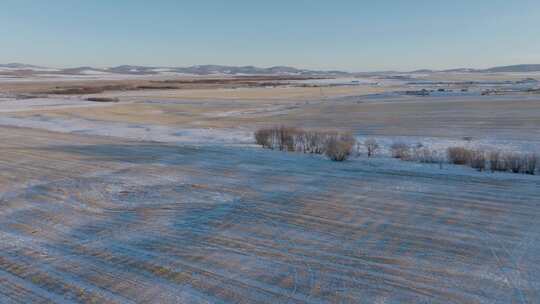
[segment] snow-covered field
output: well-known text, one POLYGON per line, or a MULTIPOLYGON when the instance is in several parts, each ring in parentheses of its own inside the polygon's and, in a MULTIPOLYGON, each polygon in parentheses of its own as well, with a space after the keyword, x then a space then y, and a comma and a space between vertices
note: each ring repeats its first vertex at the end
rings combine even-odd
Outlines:
POLYGON ((420 302, 487 303, 535 303, 540 298, 538 200, 539 178, 508 174, 485 174, 458 167, 440 168, 393 160, 362 158, 342 163, 331 162, 321 157, 269 151, 251 147, 196 146, 125 140, 121 139, 0 127, 2 143, 0 185, 0 290, 4 299, 27 302, 45 301, 72 302, 248 303, 348 303, 384 301, 388 303, 420 302))
MULTIPOLYGON (((97 103, 83 100, 79 98, 37 98, 22 101, 10 99, 0 101, 0 113, 6 113, 0 117, 0 125, 34 128, 58 132, 117 137, 126 139, 184 144, 208 145, 221 144, 253 144, 253 129, 239 128, 183 128, 179 126, 168 126, 157 124, 131 123, 116 122, 95 120, 78 117, 50 117, 37 113, 41 110, 57 110, 75 108, 107 107, 115 104, 107 103, 97 103), (27 112, 32 110, 38 114, 20 117, 8 114, 12 113, 27 112)), ((363 151, 362 143, 369 138, 375 139, 380 147, 378 154, 387 157, 391 155, 390 146, 395 143, 404 143, 412 147, 421 146, 443 155, 449 147, 464 147, 472 149, 489 151, 533 153, 540 153, 540 141, 530 140, 514 140, 493 138, 455 138, 420 136, 373 136, 358 134, 357 139, 363 151)), ((256 115, 261 118, 267 115, 279 115, 293 109, 298 109, 298 106, 278 105, 258 109, 227 111, 207 115, 214 118, 233 117, 241 117, 245 115, 256 115)))
POLYGON ((30 117, 14 117, 0 116, 0 125, 32 128, 64 133, 72 133, 92 135, 114 137, 133 140, 196 145, 210 145, 223 144, 227 145, 236 144, 253 144, 253 136, 252 131, 236 129, 229 130, 221 129, 195 128, 180 128, 167 126, 146 124, 131 124, 116 122, 109 122, 76 118, 63 119, 65 118, 51 119, 38 114, 30 117))
POLYGON ((375 139, 379 146, 379 154, 387 157, 391 156, 391 146, 395 143, 402 143, 407 145, 411 148, 420 146, 428 149, 441 155, 445 155, 448 148, 453 147, 463 147, 474 150, 491 151, 497 151, 505 153, 540 153, 540 141, 513 140, 492 138, 445 138, 435 137, 413 136, 369 136, 361 135, 357 137, 357 141, 361 144, 370 138, 375 139))
POLYGON ((235 99, 212 100, 168 99, 123 95, 119 103, 96 103, 85 101, 83 96, 16 100, 8 94, 0 95, 0 302, 13 303, 379 303, 534 303, 540 302, 540 177, 529 175, 479 172, 464 166, 414 163, 390 158, 390 146, 395 142, 418 144, 443 154, 449 146, 462 146, 480 149, 527 152, 540 152, 539 98, 535 96, 435 96, 423 99, 399 94, 404 88, 392 88, 382 94, 295 100, 235 99), (265 150, 253 145, 253 131, 258 126, 288 124, 310 127, 352 129, 360 142, 373 137, 382 147, 377 157, 367 158, 364 153, 344 162, 331 162, 323 156, 265 150))

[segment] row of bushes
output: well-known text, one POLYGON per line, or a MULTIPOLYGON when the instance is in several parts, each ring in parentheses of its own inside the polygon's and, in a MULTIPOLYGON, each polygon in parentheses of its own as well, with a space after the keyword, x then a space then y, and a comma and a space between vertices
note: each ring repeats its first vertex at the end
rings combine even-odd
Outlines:
POLYGON ((296 152, 316 154, 323 154, 327 156, 332 160, 337 161, 344 161, 350 156, 356 143, 356 140, 351 132, 325 131, 306 130, 299 128, 288 127, 282 126, 277 127, 263 128, 255 131, 255 137, 256 143, 266 148, 275 150, 296 152))
MULTIPOLYGON (((280 126, 260 129, 255 132, 256 143, 268 149, 315 154, 323 154, 334 161, 344 161, 352 154, 355 146, 358 154, 362 144, 365 148, 368 157, 375 156, 380 147, 376 140, 370 138, 361 143, 357 142, 351 132, 308 130, 297 128, 280 126)), ((442 167, 443 163, 469 166, 480 171, 486 170, 527 174, 535 175, 538 168, 539 158, 534 154, 526 154, 491 151, 487 152, 483 150, 460 147, 449 147, 445 153, 432 150, 420 144, 412 146, 398 141, 390 146, 392 157, 406 161, 415 161, 423 163, 438 163, 442 167)))
POLYGON ((527 154, 492 151, 487 152, 483 150, 475 149, 471 149, 464 147, 452 147, 448 148, 445 155, 429 149, 420 144, 414 147, 412 147, 404 143, 394 143, 391 147, 392 157, 408 161, 417 161, 427 163, 442 163, 446 161, 452 164, 469 166, 480 171, 489 170, 493 172, 508 172, 535 175, 538 168, 539 158, 534 154, 527 154))
POLYGON ((461 147, 453 147, 448 149, 448 158, 451 163, 461 165, 468 165, 480 171, 488 169, 493 172, 507 172, 527 174, 533 175, 536 174, 538 162, 538 157, 534 154, 525 154, 509 152, 492 151, 488 152, 480 150, 474 150, 461 147))
POLYGON ((420 143, 412 147, 407 144, 403 143, 394 143, 391 147, 391 151, 392 157, 407 161, 417 161, 423 163, 443 163, 445 159, 443 155, 424 146, 420 143))

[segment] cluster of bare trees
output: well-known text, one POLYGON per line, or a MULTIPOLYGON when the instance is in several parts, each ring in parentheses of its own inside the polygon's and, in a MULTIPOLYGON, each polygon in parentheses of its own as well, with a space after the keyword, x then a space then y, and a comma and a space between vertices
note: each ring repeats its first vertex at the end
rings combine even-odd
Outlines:
MULTIPOLYGON (((358 154, 363 144, 368 157, 374 157, 381 147, 374 138, 369 138, 362 142, 357 142, 351 132, 326 131, 322 130, 307 130, 293 127, 277 126, 257 130, 254 135, 256 143, 268 149, 315 154, 323 154, 333 161, 344 161, 351 155, 355 147, 358 154)), ((533 175, 537 173, 539 158, 534 154, 513 153, 493 151, 489 152, 478 149, 472 149, 460 146, 447 148, 446 153, 433 150, 421 144, 411 145, 401 142, 392 143, 390 148, 392 157, 406 161, 414 161, 424 163, 437 163, 441 166, 446 162, 457 165, 465 165, 480 171, 486 170, 527 174, 533 175)))
POLYGON ((488 152, 488 158, 490 170, 493 172, 498 171, 518 173, 528 174, 535 175, 538 165, 539 158, 534 154, 505 153, 499 152, 488 152))
POLYGON ((476 150, 470 149, 463 147, 451 147, 447 149, 447 156, 448 160, 451 164, 462 165, 467 165, 480 171, 485 170, 486 166, 486 153, 481 150, 476 150))
POLYGON ((495 151, 487 152, 480 150, 474 150, 461 147, 452 147, 448 149, 448 158, 451 163, 462 165, 468 165, 480 171, 484 170, 488 167, 493 172, 497 171, 527 174, 533 175, 536 174, 538 161, 538 157, 534 154, 526 154, 511 152, 503 152, 495 151))
POLYGON ((472 149, 464 147, 451 147, 447 149, 446 154, 434 151, 420 144, 413 146, 401 142, 397 142, 391 145, 391 151, 392 157, 407 161, 416 161, 424 163, 438 163, 442 165, 443 161, 452 164, 469 166, 480 171, 489 170, 493 172, 497 171, 527 174, 533 175, 537 173, 539 160, 536 154, 511 153, 507 153, 496 151, 487 152, 479 149, 472 149))
POLYGON ((324 154, 334 161, 344 161, 350 156, 355 145, 356 141, 351 132, 324 131, 306 130, 299 128, 281 126, 277 127, 263 128, 256 131, 255 136, 256 143, 266 148, 275 150, 296 152, 316 154, 324 154))
POLYGON ((437 152, 432 150, 420 143, 413 146, 401 142, 397 142, 392 144, 390 148, 391 150, 392 157, 407 161, 415 161, 423 163, 441 163, 444 161, 444 157, 437 152))
POLYGON ((393 158, 395 158, 403 160, 409 160, 411 157, 411 149, 409 145, 405 143, 400 142, 396 142, 391 145, 391 153, 393 158))

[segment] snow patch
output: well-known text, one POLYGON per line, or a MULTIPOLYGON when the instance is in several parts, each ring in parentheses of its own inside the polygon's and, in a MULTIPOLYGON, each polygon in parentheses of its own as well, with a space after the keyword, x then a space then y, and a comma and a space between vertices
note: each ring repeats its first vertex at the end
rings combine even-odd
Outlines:
POLYGON ((404 143, 408 145, 412 148, 419 145, 437 153, 441 155, 445 155, 448 148, 453 147, 465 147, 471 149, 476 150, 524 153, 536 153, 540 152, 540 141, 535 141, 507 140, 494 138, 460 139, 432 137, 412 136, 372 136, 358 135, 357 140, 360 145, 361 152, 364 152, 363 144, 367 138, 372 138, 376 140, 380 147, 379 154, 386 156, 391 156, 391 146, 395 143, 404 143))
POLYGON ((134 140, 163 142, 196 145, 217 145, 252 144, 254 140, 251 131, 235 129, 182 128, 158 125, 144 124, 134 124, 75 118, 56 118, 52 119, 41 115, 36 115, 28 117, 0 117, 0 125, 4 125, 33 128, 65 133, 74 133, 122 138, 134 140))

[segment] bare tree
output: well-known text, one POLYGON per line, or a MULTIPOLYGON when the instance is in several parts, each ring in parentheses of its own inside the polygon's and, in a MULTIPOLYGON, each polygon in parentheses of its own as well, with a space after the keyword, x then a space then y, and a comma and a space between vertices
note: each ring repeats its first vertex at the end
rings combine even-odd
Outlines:
POLYGON ((436 151, 434 151, 422 145, 423 146, 419 146, 414 149, 412 159, 419 162, 424 163, 440 163, 441 158, 436 151))
POLYGON ((351 154, 356 141, 351 134, 338 134, 329 137, 326 143, 325 153, 331 160, 336 161, 343 161, 347 159, 351 154))
POLYGON ((538 162, 538 158, 536 154, 529 154, 524 157, 525 164, 524 167, 525 168, 524 171, 525 174, 535 175, 536 171, 537 164, 538 162))
POLYGON ((489 167, 491 171, 491 172, 502 171, 507 171, 508 169, 505 163, 501 154, 501 152, 497 151, 492 151, 488 153, 488 155, 489 167))
POLYGON ((371 157, 375 155, 379 148, 379 145, 375 139, 371 138, 365 140, 364 144, 367 150, 368 156, 369 157, 371 157))
POLYGON ((448 161, 453 164, 460 165, 464 165, 468 164, 471 158, 472 151, 464 147, 451 147, 447 149, 447 151, 448 161))
POLYGON ((471 167, 477 169, 478 171, 482 171, 485 169, 486 163, 486 159, 485 152, 483 151, 478 150, 476 151, 472 151, 470 155, 470 158, 468 162, 471 167))
POLYGON ((525 164, 524 165, 523 157, 520 155, 516 153, 509 153, 504 155, 504 160, 507 165, 509 170, 514 173, 518 173, 522 172, 522 170, 525 164))
POLYGON ((391 145, 391 149, 392 157, 404 160, 406 160, 410 159, 411 155, 410 156, 411 151, 409 150, 411 150, 408 144, 400 142, 396 142, 391 145))
POLYGON ((271 142, 270 144, 271 134, 271 130, 269 129, 260 129, 256 131, 254 135, 255 136, 255 140, 257 144, 262 146, 265 148, 271 148, 271 142))

